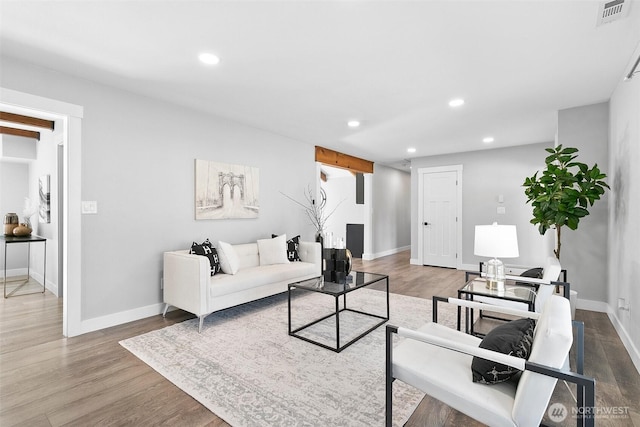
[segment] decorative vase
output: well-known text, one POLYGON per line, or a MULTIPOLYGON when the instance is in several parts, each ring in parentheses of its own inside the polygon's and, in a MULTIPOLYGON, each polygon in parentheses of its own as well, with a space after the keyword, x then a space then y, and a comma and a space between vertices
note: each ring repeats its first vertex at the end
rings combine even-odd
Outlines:
POLYGON ((319 242, 321 246, 321 268, 320 275, 322 276, 324 273, 325 268, 324 263, 325 265, 324 248, 324 237, 322 232, 318 231, 316 234, 316 242, 319 242))
POLYGON ((346 273, 347 275, 351 272, 353 264, 352 255, 351 251, 349 249, 345 249, 346 253, 347 261, 346 269, 346 273))
POLYGON ((18 216, 16 213, 7 213, 4 217, 3 223, 4 225, 4 234, 7 235, 13 235, 13 232, 16 227, 18 227, 19 223, 18 216))
POLYGON ((31 234, 32 230, 31 228, 26 225, 28 224, 21 223, 17 227, 13 229, 13 235, 19 237, 23 237, 28 236, 31 234))

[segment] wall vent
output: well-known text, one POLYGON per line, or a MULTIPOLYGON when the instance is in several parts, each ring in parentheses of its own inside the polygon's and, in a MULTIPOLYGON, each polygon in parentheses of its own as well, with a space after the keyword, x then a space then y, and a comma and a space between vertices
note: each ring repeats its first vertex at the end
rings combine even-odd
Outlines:
POLYGON ((598 13, 597 26, 608 23, 618 20, 627 16, 629 9, 630 4, 630 0, 612 0, 614 1, 605 2, 600 4, 598 13))

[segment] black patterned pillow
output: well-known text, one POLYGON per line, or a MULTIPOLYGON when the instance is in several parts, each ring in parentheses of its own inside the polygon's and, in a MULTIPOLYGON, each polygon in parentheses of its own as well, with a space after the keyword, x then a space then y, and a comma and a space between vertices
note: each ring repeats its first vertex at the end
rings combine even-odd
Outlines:
MULTIPOLYGON (((287 257, 290 262, 301 261, 298 251, 299 245, 299 241, 300 237, 299 235, 287 240, 287 257)), ((272 238, 278 237, 278 235, 272 234, 272 238)))
POLYGON ((198 255, 205 256, 209 259, 211 276, 215 275, 221 271, 221 268, 217 251, 209 241, 209 238, 200 244, 193 242, 189 253, 198 255))
MULTIPOLYGON (((531 350, 535 325, 535 321, 531 319, 526 318, 516 320, 500 325, 489 332, 481 342, 478 347, 521 358, 528 359, 531 350)), ((506 381, 520 371, 518 369, 493 361, 477 357, 474 357, 471 366, 472 370, 473 382, 478 382, 486 384, 494 384, 506 381)))

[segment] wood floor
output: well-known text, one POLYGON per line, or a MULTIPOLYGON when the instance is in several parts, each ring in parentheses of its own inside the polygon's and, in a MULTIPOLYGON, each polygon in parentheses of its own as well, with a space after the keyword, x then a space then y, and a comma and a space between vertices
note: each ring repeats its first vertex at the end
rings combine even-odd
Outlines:
MULTIPOLYGON (((95 426, 99 425, 138 426, 223 426, 227 424, 117 344, 121 340, 191 318, 190 314, 177 310, 169 313, 166 319, 158 316, 72 338, 62 338, 62 301, 48 293, 16 297, 0 300, 0 426, 95 426)), ((615 419, 602 416, 597 419, 598 426, 640 426, 640 377, 606 315, 578 310, 576 317, 586 323, 586 373, 597 378, 597 405, 604 408, 627 408, 628 414, 615 419)), ((355 261, 355 269, 390 274, 391 292, 430 299, 431 295, 454 296, 464 282, 464 273, 454 270, 409 265, 409 253, 405 252, 371 261, 355 261)), ((406 426, 468 426, 479 425, 462 414, 426 396, 406 426)), ((566 402, 571 396, 563 383, 559 383, 551 402, 566 402)), ((573 420, 568 420, 562 425, 575 425, 573 420)), ((559 425, 547 420, 548 425, 559 425)))

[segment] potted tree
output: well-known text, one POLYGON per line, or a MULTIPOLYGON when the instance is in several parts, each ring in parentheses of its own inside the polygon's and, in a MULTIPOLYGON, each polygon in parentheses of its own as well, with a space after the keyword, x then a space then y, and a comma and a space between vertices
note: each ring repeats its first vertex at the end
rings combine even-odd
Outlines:
POLYGON ((588 209, 602 196, 609 187, 605 181, 606 175, 599 170, 597 164, 590 168, 586 164, 575 161, 579 149, 560 145, 554 148, 547 148, 548 155, 545 160, 546 168, 539 176, 537 171, 533 176, 525 178, 524 184, 527 200, 533 207, 533 218, 530 222, 538 227, 540 234, 544 235, 549 228, 556 228, 556 248, 554 252, 556 258, 560 260, 561 244, 561 232, 563 225, 572 230, 577 230, 581 218, 589 215, 588 209))

